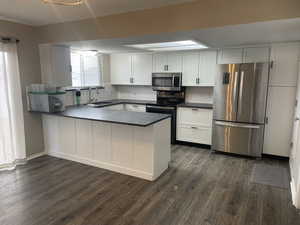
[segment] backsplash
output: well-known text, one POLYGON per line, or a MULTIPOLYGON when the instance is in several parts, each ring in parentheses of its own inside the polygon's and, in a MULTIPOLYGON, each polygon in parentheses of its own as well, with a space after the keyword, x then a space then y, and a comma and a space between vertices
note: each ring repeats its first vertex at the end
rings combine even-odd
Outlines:
POLYGON ((153 91, 151 86, 117 86, 118 98, 123 99, 129 99, 148 100, 156 100, 156 93, 157 92, 153 91))
POLYGON ((213 87, 187 87, 186 90, 186 102, 199 103, 213 103, 213 87))
MULTIPOLYGON (((111 85, 107 83, 105 84, 104 85, 104 89, 100 89, 96 90, 94 88, 91 92, 91 97, 95 103, 96 100, 97 101, 101 101, 105 100, 116 99, 117 97, 117 93, 116 88, 111 85)), ((74 102, 75 96, 75 91, 68 91, 66 95, 66 104, 67 106, 76 104, 74 102)), ((85 104, 88 103, 89 99, 89 91, 87 90, 82 90, 81 93, 81 104, 85 104)))

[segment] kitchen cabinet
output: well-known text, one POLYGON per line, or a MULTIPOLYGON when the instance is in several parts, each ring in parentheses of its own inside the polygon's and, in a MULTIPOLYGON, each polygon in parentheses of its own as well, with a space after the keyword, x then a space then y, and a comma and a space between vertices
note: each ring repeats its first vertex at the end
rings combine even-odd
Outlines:
POLYGON ((111 83, 114 85, 151 85, 152 67, 152 54, 146 53, 127 54, 112 54, 110 59, 111 71, 111 83))
POLYGON ((132 70, 132 55, 130 54, 113 54, 110 56, 111 84, 116 85, 127 85, 131 84, 132 70))
POLYGON ((199 52, 199 51, 195 52, 191 51, 192 52, 187 52, 183 53, 183 63, 182 82, 183 86, 214 86, 215 81, 215 77, 217 64, 216 65, 217 56, 217 52, 215 51, 203 51, 199 52))
POLYGON ((233 48, 229 49, 223 49, 218 52, 218 64, 229 64, 242 63, 243 61, 243 48, 233 48))
POLYGON ((157 53, 153 55, 153 72, 182 72, 182 53, 180 52, 168 52, 166 53, 157 53))
POLYGON ((265 128, 265 135, 263 153, 273 155, 289 157, 290 153, 292 139, 293 119, 295 103, 296 95, 296 87, 269 87, 268 99, 266 115, 267 121, 265 128))
POLYGON ((215 78, 217 70, 217 52, 215 51, 201 51, 200 54, 199 73, 199 86, 214 86, 215 82, 215 78))
POLYGON ((298 75, 298 71, 299 49, 299 43, 289 43, 287 44, 276 44, 272 45, 271 50, 271 57, 272 65, 270 71, 270 86, 283 86, 296 87, 297 83, 298 75))
POLYGON ((218 64, 226 64, 245 63, 266 62, 269 62, 270 50, 268 47, 250 47, 248 48, 237 48, 221 49, 218 53, 218 64))
POLYGON ((243 59, 243 63, 247 63, 262 62, 269 62, 270 54, 270 48, 266 47, 252 47, 250 48, 245 48, 244 50, 243 59))
POLYGON ((151 85, 152 83, 152 54, 144 53, 138 53, 132 55, 132 73, 133 81, 132 81, 134 85, 151 85))
POLYGON ((40 58, 42 78, 42 82, 49 85, 63 87, 68 86, 72 86, 71 63, 71 55, 70 48, 61 46, 53 46, 48 44, 44 44, 39 46, 40 54, 40 58))
POLYGON ((183 61, 182 80, 182 85, 185 86, 198 86, 199 84, 199 69, 200 57, 200 53, 199 51, 193 52, 194 51, 190 52, 184 52, 182 56, 183 57, 183 61))
POLYGON ((178 107, 177 112, 177 141, 183 141, 201 144, 211 145, 212 131, 212 117, 213 113, 212 109, 193 108, 185 107, 178 107))
POLYGON ((142 127, 113 123, 63 117, 54 115, 43 115, 43 125, 45 146, 47 154, 56 157, 74 161, 133 176, 149 180, 156 180, 168 167, 171 152, 170 139, 171 122, 169 118, 146 127, 142 127))

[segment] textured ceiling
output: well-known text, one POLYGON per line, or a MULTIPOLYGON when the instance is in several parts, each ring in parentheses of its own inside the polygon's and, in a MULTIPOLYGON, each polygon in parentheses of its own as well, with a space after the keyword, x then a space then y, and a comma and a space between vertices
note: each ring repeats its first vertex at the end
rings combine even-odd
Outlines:
POLYGON ((0 18, 31 25, 39 26, 43 25, 84 19, 108 15, 133 11, 145 9, 156 8, 168 5, 196 1, 194 0, 86 0, 86 3, 80 6, 73 7, 67 6, 61 6, 42 3, 42 0, 0 0, 0 18))

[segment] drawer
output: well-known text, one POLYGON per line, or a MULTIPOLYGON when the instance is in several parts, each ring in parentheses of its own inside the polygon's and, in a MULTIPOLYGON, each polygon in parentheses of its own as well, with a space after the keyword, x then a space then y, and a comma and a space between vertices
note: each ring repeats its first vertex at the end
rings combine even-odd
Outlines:
POLYGON ((179 141, 183 141, 195 143, 211 145, 212 132, 212 128, 203 127, 199 126, 192 126, 184 124, 183 124, 177 127, 177 140, 179 141))
POLYGON ((146 112, 146 107, 145 105, 133 104, 125 104, 125 109, 128 111, 133 111, 142 112, 146 112))
POLYGON ((191 124, 189 125, 199 126, 212 127, 212 123, 213 111, 212 109, 192 108, 183 107, 179 107, 177 113, 177 118, 178 124, 191 124))

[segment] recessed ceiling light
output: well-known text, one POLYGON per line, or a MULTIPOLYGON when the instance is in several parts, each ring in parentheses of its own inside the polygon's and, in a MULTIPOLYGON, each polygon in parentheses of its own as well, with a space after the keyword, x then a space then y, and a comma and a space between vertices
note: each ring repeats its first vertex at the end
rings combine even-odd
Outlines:
POLYGON ((173 51, 180 50, 197 49, 201 49, 208 48, 208 46, 202 44, 192 40, 185 40, 183 41, 165 42, 155 43, 141 44, 127 45, 125 46, 130 47, 142 49, 152 51, 173 51))
POLYGON ((45 3, 55 4, 57 5, 72 6, 77 6, 83 4, 85 0, 41 0, 45 3))

